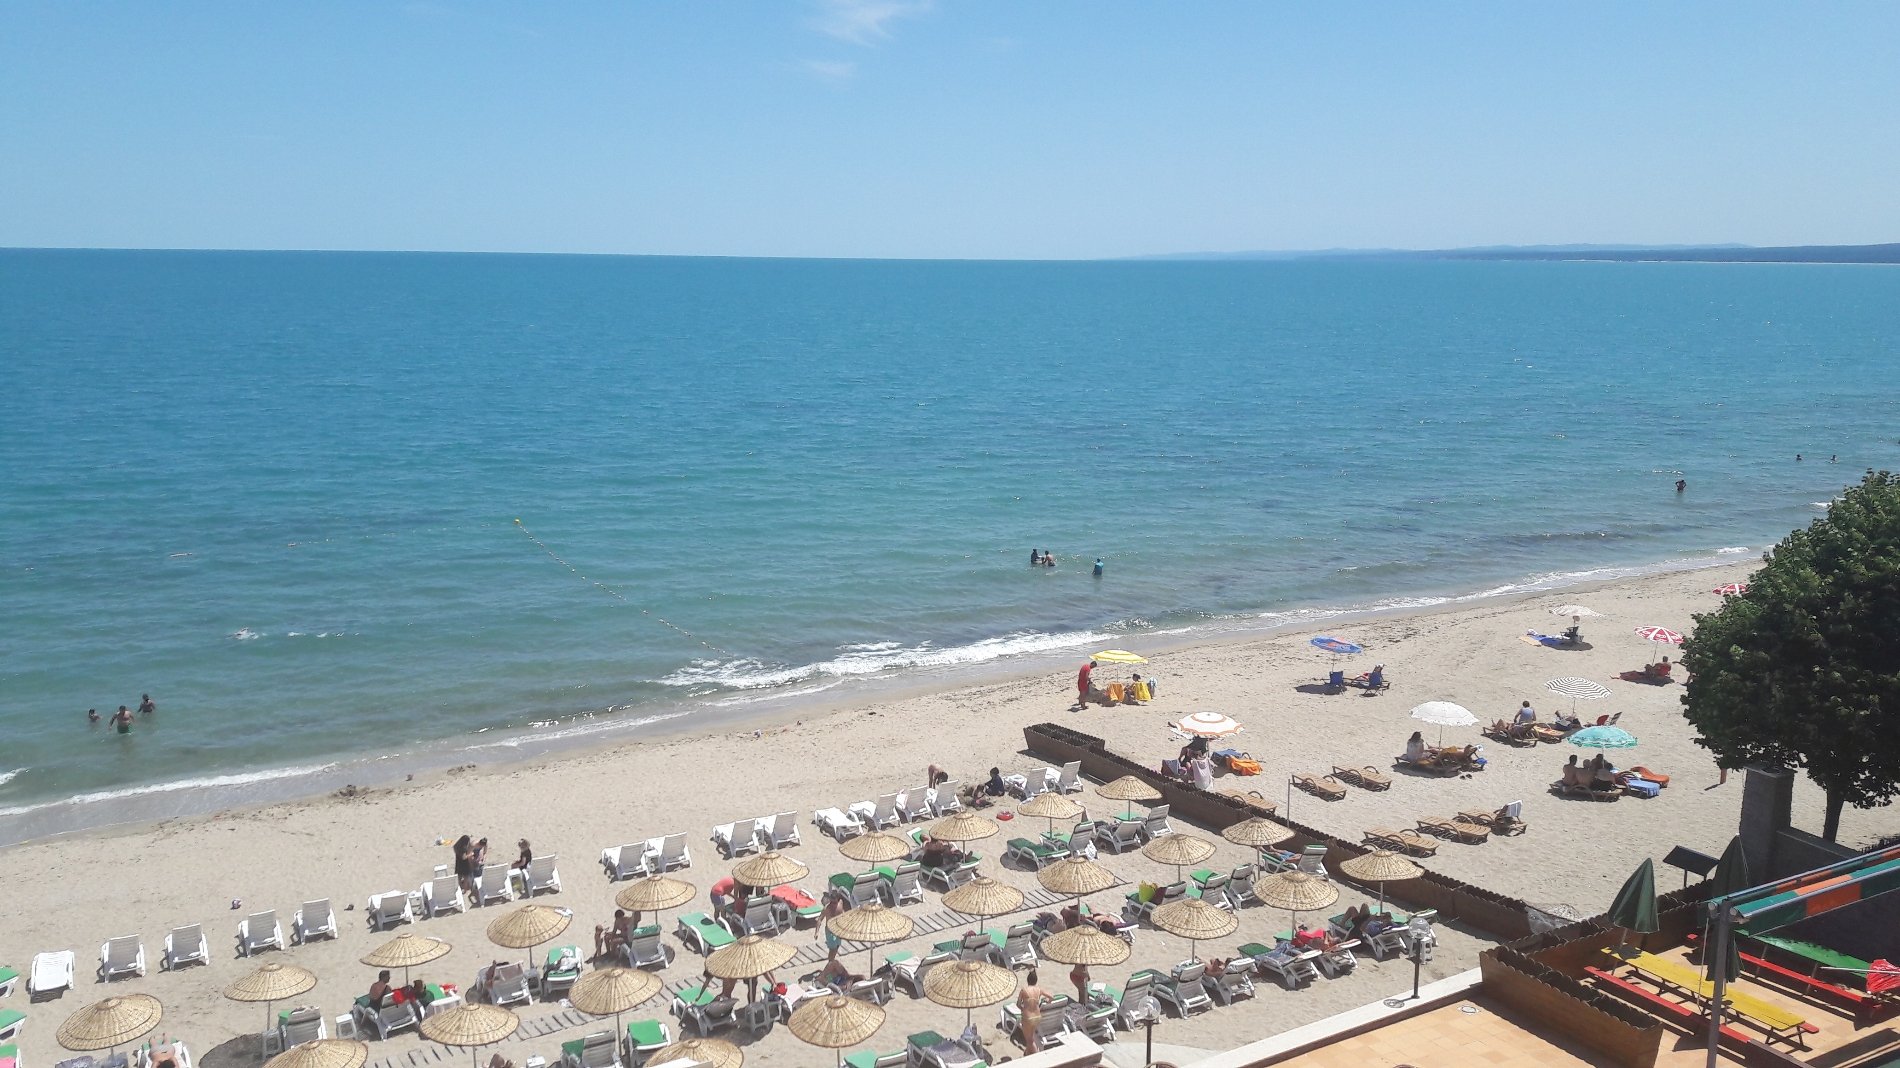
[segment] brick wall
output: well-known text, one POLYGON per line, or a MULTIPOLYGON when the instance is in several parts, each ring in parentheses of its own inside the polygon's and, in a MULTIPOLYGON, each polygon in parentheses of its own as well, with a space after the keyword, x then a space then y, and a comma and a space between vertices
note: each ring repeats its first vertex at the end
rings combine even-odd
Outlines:
POLYGON ((1522 1012, 1548 1027, 1628 1068, 1654 1068, 1665 1029, 1660 1022, 1504 946, 1480 954, 1484 993, 1522 1012))

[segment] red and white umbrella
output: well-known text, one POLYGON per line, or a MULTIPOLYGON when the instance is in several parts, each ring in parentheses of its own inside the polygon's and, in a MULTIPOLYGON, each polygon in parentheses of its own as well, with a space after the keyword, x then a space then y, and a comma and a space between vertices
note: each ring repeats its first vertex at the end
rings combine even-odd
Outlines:
POLYGON ((1680 644, 1683 640, 1683 635, 1679 632, 1667 628, 1656 626, 1647 626, 1634 629, 1637 635, 1651 642, 1661 643, 1680 644))
POLYGON ((1735 596, 1746 592, 1749 588, 1747 583, 1728 583, 1711 590, 1714 594, 1724 596, 1735 596))

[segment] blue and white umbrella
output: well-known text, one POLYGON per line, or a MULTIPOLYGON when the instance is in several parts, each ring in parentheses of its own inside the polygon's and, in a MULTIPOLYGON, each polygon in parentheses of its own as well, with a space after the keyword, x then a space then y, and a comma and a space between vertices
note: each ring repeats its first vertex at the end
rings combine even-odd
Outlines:
POLYGON ((1581 747, 1601 750, 1635 748, 1639 744, 1637 738, 1619 727, 1604 725, 1585 728, 1570 735, 1567 740, 1571 744, 1581 747))
POLYGON ((1341 655, 1350 655, 1362 653, 1364 647, 1344 640, 1329 636, 1319 636, 1310 640, 1310 644, 1325 651, 1341 655))

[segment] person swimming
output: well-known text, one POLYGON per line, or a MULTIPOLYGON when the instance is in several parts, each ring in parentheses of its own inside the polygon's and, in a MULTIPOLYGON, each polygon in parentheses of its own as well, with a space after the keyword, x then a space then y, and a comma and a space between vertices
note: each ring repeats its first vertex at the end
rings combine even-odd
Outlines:
POLYGON ((1040 549, 1032 548, 1029 562, 1031 567, 1041 566, 1042 562, 1042 554, 1040 549))
POLYGON ((1097 557, 1093 566, 1093 576, 1098 578, 1102 577, 1104 573, 1105 565, 1103 558, 1097 557))

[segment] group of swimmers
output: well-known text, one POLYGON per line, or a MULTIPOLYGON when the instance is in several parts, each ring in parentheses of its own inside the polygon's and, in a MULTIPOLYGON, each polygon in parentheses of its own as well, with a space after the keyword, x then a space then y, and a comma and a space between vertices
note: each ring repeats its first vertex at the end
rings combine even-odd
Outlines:
MULTIPOLYGON (((1046 550, 1032 548, 1029 563, 1033 567, 1055 568, 1056 564, 1054 555, 1046 550)), ((1097 556, 1092 567, 1092 574, 1098 578, 1102 577, 1105 571, 1105 560, 1097 556)))
MULTIPOLYGON (((129 734, 133 721, 132 711, 122 703, 108 721, 118 734, 129 734)), ((140 716, 152 715, 156 710, 156 704, 148 693, 142 695, 137 711, 140 716)), ((90 708, 87 713, 88 722, 96 727, 101 722, 102 718, 95 708, 90 708)))

